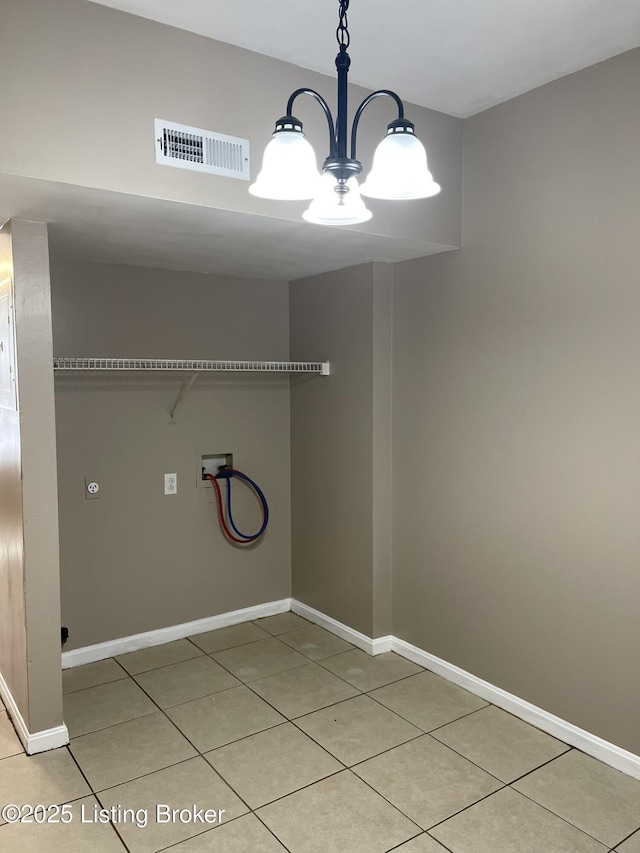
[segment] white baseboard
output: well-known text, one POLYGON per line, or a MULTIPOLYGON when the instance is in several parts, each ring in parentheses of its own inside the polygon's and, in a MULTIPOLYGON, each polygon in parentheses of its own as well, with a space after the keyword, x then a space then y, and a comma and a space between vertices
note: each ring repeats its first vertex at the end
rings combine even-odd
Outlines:
POLYGON ((24 719, 1 672, 0 674, 0 695, 19 738, 27 754, 31 755, 63 746, 69 743, 68 729, 64 724, 57 727, 33 733, 29 731, 24 719))
POLYGON ((393 636, 391 646, 393 651, 436 674, 499 707, 566 743, 575 747, 608 765, 632 777, 640 779, 640 757, 598 737, 516 696, 402 640, 393 636))
POLYGON ((326 615, 292 598, 290 610, 317 624, 372 655, 393 651, 529 723, 564 742, 573 746, 632 777, 640 779, 640 757, 594 735, 530 703, 392 635, 373 639, 326 615))
POLYGON ((305 604, 300 602, 295 599, 291 599, 291 611, 328 630, 335 635, 372 655, 376 655, 391 650, 392 637, 373 639, 305 604))
POLYGON ((26 746, 26 752, 30 755, 36 754, 67 745, 70 741, 67 725, 63 724, 57 727, 29 734, 26 746))
MULTIPOLYGON (((393 651, 557 738, 630 776, 640 779, 640 757, 598 737, 516 696, 392 635, 373 639, 295 599, 284 599, 195 621, 62 653, 63 669, 76 666, 212 630, 284 612, 290 610, 372 655, 393 651)), ((40 751, 69 742, 65 726, 30 736, 14 703, 16 717, 4 700, 24 745, 42 737, 46 745, 32 751, 40 751), (63 738, 62 729, 67 739, 50 744, 48 739, 63 738), (20 734, 20 719, 26 735, 20 734)), ((14 702, 0 675, 0 695, 5 698, 3 688, 14 702)))
POLYGON ((393 650, 393 642, 395 638, 391 635, 373 639, 372 644, 373 649, 372 653, 374 656, 379 654, 386 653, 393 650))
POLYGON ((253 606, 190 622, 112 640, 62 653, 62 668, 66 669, 134 651, 166 643, 201 633, 289 611, 291 607, 291 599, 287 598, 281 600, 253 606))

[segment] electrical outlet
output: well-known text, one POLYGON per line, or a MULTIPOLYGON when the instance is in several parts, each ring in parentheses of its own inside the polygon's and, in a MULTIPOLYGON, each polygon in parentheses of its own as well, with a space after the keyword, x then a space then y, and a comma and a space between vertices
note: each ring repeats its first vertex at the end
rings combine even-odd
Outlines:
POLYGON ((100 498, 101 494, 100 490, 100 486, 96 479, 91 477, 85 477, 85 497, 87 500, 96 499, 100 498))
POLYGON ((177 473, 165 473, 164 476, 164 495, 172 495, 177 494, 177 473))

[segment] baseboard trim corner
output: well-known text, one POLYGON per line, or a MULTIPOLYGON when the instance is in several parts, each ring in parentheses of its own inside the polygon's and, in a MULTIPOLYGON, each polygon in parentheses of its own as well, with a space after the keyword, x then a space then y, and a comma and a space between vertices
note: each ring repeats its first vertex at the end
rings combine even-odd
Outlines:
POLYGON ((386 653, 393 650, 393 642, 395 638, 391 635, 372 639, 372 645, 373 649, 372 653, 374 656, 379 654, 386 653))
POLYGON ((67 745, 70 741, 67 725, 63 724, 57 727, 29 734, 26 746, 26 752, 30 755, 36 754, 67 745))
POLYGON ((190 622, 112 640, 68 651, 62 653, 62 668, 67 669, 134 651, 159 645, 190 636, 257 619, 286 612, 291 609, 291 599, 288 598, 249 607, 190 622))
POLYGON ((327 615, 293 598, 291 598, 291 610, 298 615, 328 630, 335 635, 372 655, 377 655, 391 650, 391 637, 373 639, 327 615))
POLYGON ((1 672, 0 674, 0 695, 19 738, 27 754, 31 755, 67 745, 69 741, 69 733, 65 724, 49 729, 33 733, 28 730, 26 723, 1 672))
POLYGON ((581 751, 630 776, 640 780, 640 756, 623 749, 544 710, 498 687, 475 676, 460 668, 398 638, 393 636, 391 646, 392 650, 415 663, 480 697, 581 751))

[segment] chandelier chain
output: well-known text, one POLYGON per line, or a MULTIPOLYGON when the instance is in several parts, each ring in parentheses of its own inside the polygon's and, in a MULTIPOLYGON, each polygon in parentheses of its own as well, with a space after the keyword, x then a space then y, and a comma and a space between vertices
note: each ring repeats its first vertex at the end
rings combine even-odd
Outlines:
POLYGON ((346 50, 350 44, 350 36, 348 28, 348 21, 347 14, 349 6, 349 0, 339 0, 339 24, 336 33, 338 44, 340 48, 346 50))

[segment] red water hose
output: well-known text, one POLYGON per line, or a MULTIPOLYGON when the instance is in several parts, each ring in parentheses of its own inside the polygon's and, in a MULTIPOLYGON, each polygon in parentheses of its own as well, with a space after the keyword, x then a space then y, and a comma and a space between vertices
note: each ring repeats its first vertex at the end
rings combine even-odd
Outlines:
MULTIPOLYGON (((241 538, 236 537, 229 528, 224 513, 222 492, 218 480, 215 476, 208 473, 203 473, 203 478, 210 480, 215 488, 217 493, 219 516, 221 525, 226 536, 235 543, 244 545, 252 543, 258 539, 261 533, 256 536, 241 538)), ((234 473, 231 468, 226 472, 227 476, 234 473)), ((245 475, 241 475, 246 479, 245 475)), ((263 531, 265 525, 263 523, 263 531)))

